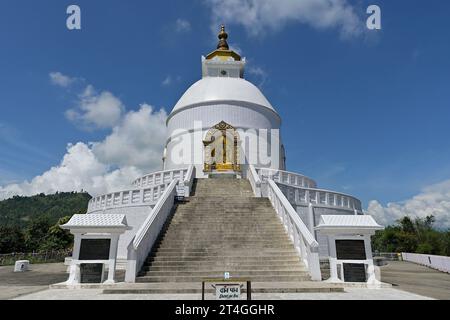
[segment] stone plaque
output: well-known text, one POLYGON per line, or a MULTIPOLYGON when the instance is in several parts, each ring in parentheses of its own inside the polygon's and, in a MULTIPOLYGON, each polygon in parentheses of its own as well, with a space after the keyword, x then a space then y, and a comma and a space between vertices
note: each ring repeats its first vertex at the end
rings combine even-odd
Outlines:
POLYGON ((338 260, 366 260, 365 244, 363 240, 336 240, 336 251, 338 260))
POLYGON ((98 264, 80 264, 80 272, 81 276, 80 283, 100 283, 102 282, 103 274, 104 270, 103 269, 104 265, 100 263, 96 263, 98 264))
POLYGON ((365 282, 367 281, 366 276, 366 269, 364 264, 357 264, 345 263, 343 264, 344 274, 344 281, 347 282, 365 282))
POLYGON ((111 241, 110 239, 82 239, 80 249, 79 260, 109 260, 109 253, 110 249, 111 241))

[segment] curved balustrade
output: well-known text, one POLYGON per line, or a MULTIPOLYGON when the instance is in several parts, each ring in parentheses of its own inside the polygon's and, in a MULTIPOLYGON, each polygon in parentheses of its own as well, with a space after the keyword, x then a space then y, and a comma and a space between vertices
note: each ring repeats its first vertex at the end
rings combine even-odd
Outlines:
POLYGON ((260 178, 263 183, 270 179, 278 183, 284 183, 290 185, 303 187, 310 188, 316 188, 317 186, 316 182, 312 179, 306 176, 299 174, 291 172, 285 171, 266 168, 255 168, 260 178))
POLYGON ((317 185, 315 181, 303 175, 297 174, 290 172, 279 170, 260 168, 255 168, 262 183, 261 190, 263 195, 267 197, 267 180, 274 180, 290 202, 299 205, 309 205, 310 203, 316 206, 330 207, 340 209, 355 211, 362 214, 362 205, 360 200, 350 195, 342 193, 321 189, 317 189, 317 185))
POLYGON ((99 196, 93 198, 89 201, 87 214, 93 213, 99 211, 103 211, 108 209, 125 207, 136 206, 151 206, 155 204, 164 192, 166 188, 165 184, 153 187, 130 190, 117 192, 99 196))
POLYGON ((189 197, 192 186, 195 176, 195 166, 190 166, 189 168, 169 171, 157 172, 143 177, 133 182, 135 189, 111 193, 95 197, 89 201, 87 213, 91 213, 116 208, 142 206, 154 206, 158 200, 167 188, 169 184, 176 180, 180 182, 176 186, 177 195, 182 196, 189 197))
POLYGON ((305 188, 289 185, 282 183, 277 183, 279 187, 285 195, 289 202, 299 205, 307 205, 311 203, 315 206, 322 206, 348 210, 362 212, 362 208, 361 201, 354 197, 346 194, 327 190, 310 188, 305 188))
POLYGON ((173 180, 178 179, 183 182, 188 174, 189 168, 182 168, 184 169, 169 170, 156 172, 146 175, 135 180, 132 184, 135 187, 144 187, 155 186, 163 184, 169 185, 173 180))

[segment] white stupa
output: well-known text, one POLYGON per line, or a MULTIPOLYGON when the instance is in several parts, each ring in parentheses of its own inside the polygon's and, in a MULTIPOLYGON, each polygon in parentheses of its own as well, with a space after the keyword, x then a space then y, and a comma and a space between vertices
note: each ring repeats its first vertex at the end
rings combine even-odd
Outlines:
POLYGON ((196 166, 197 177, 203 177, 214 171, 226 171, 245 172, 249 164, 280 170, 285 168, 284 149, 279 134, 281 119, 277 112, 260 90, 256 86, 244 79, 245 59, 235 52, 230 50, 227 41, 228 36, 223 26, 219 36, 219 42, 217 50, 202 58, 202 79, 192 85, 182 96, 168 117, 167 123, 169 134, 165 151, 164 168, 169 169, 181 168, 191 164, 196 166), (262 163, 257 153, 265 152, 271 155, 270 149, 276 157, 262 163), (192 143, 192 149, 186 152, 186 143, 192 143), (180 144, 185 153, 181 156, 179 150, 180 144), (257 135, 260 141, 249 141, 257 135), (258 146, 267 149, 258 151, 258 146), (213 152, 223 148, 224 152, 213 152))
MULTIPOLYGON (((77 255, 83 236, 91 239, 100 236, 93 232, 82 233, 86 230, 109 230, 113 227, 124 233, 118 241, 117 253, 109 253, 112 258, 117 257, 119 267, 127 268, 127 281, 133 282, 173 209, 175 199, 189 199, 195 179, 206 179, 218 176, 249 180, 255 197, 267 197, 280 218, 302 261, 309 271, 312 280, 321 280, 320 262, 327 262, 331 267, 331 281, 343 281, 346 272, 357 273, 375 284, 370 237, 379 227, 371 217, 364 214, 360 201, 355 197, 338 192, 318 188, 314 180, 301 174, 285 171, 285 153, 280 134, 281 118, 273 106, 256 86, 244 79, 245 59, 230 49, 227 43, 228 34, 222 25, 217 49, 202 59, 202 79, 193 84, 181 97, 167 119, 168 135, 162 160, 163 171, 151 173, 135 180, 129 189, 95 197, 89 203, 88 214, 96 214, 95 220, 79 217, 67 225, 79 228, 74 251, 77 255), (120 215, 120 221, 126 221, 127 229, 120 224, 111 226, 102 222, 101 215, 105 216, 105 221, 117 221, 110 215, 120 215)), ((115 231, 113 239, 119 239, 115 231)), ((81 261, 74 259, 74 265, 81 261)), ((224 203, 228 200, 224 193, 224 203)))

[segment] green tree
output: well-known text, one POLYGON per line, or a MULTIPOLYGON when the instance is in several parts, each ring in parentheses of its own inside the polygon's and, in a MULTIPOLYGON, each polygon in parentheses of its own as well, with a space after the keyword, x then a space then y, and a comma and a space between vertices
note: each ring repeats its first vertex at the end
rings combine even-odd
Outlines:
POLYGON ((407 216, 399 219, 395 225, 386 227, 385 229, 377 232, 372 240, 373 249, 380 252, 405 252, 431 254, 442 255, 450 255, 450 240, 449 231, 442 232, 433 228, 435 221, 435 217, 431 215, 424 218, 416 218, 413 220, 407 216))
POLYGON ((33 219, 29 224, 25 231, 25 241, 26 247, 28 251, 39 251, 40 246, 46 241, 49 234, 48 231, 51 226, 50 219, 48 216, 45 215, 40 217, 33 219))
POLYGON ((18 227, 12 226, 0 226, 0 253, 5 254, 7 253, 20 252, 24 251, 25 247, 24 235, 18 227))
POLYGON ((60 218, 57 223, 49 228, 47 236, 44 241, 39 247, 40 251, 60 250, 67 249, 73 246, 73 235, 67 230, 62 229, 60 226, 67 223, 70 220, 71 216, 65 216, 67 217, 60 218))

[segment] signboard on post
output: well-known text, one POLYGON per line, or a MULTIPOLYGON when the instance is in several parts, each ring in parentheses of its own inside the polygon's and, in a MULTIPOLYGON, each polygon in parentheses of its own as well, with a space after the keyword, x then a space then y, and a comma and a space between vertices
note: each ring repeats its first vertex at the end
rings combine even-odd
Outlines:
MULTIPOLYGON (((251 284, 251 280, 247 279, 239 278, 231 278, 227 279, 204 279, 202 282, 202 300, 205 300, 205 283, 211 283, 215 291, 215 295, 217 300, 239 300, 241 297, 241 292, 245 282, 246 284, 247 300, 251 300, 252 290, 251 284)), ((229 277, 229 273, 224 275, 229 277)))
POLYGON ((235 284, 217 284, 215 285, 216 291, 216 299, 219 300, 239 300, 241 295, 241 284, 237 283, 235 284))

